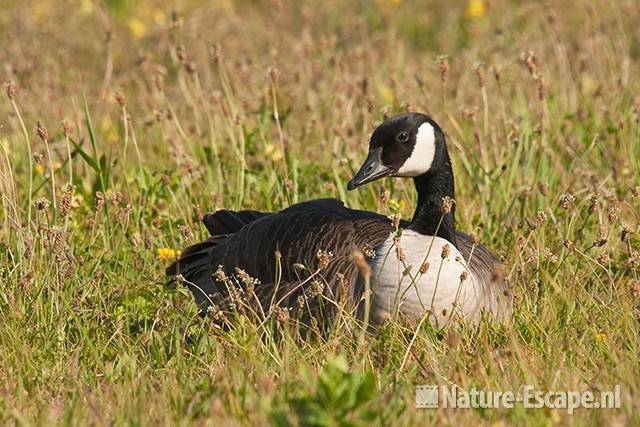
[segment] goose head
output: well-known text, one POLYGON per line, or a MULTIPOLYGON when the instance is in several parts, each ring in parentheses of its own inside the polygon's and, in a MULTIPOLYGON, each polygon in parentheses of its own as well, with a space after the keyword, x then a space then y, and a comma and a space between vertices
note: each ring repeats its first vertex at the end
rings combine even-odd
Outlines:
POLYGON ((347 188, 351 190, 365 184, 387 176, 402 177, 418 177, 424 175, 431 170, 436 169, 443 164, 448 164, 448 157, 443 134, 439 126, 429 117, 420 113, 405 113, 387 119, 375 129, 370 140, 368 156, 359 170, 349 182, 347 188))

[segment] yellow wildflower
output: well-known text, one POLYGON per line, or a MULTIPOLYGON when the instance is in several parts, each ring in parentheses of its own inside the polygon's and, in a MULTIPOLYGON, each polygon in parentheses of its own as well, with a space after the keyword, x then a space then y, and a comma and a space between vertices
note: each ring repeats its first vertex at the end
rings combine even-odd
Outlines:
POLYGON ((403 1, 401 0, 378 0, 378 2, 381 6, 386 7, 390 7, 397 6, 403 1))
POLYGON ((82 0, 80 4, 80 13, 85 15, 93 13, 94 9, 94 2, 90 0, 82 0))
POLYGON ((397 199, 393 198, 391 198, 388 202, 388 206, 391 211, 396 213, 399 212, 400 208, 400 204, 397 199))
POLYGON ((394 100, 394 94, 393 89, 389 86, 383 83, 379 82, 376 86, 379 95, 381 99, 384 104, 392 104, 394 100))
POLYGON ((103 117, 99 122, 98 126, 101 132, 106 140, 111 143, 117 143, 119 138, 117 126, 113 123, 109 117, 103 117))
POLYGON ((221 0, 217 2, 216 1, 216 5, 220 7, 223 13, 228 14, 230 14, 234 12, 234 4, 233 0, 221 0))
POLYGON ((166 17, 165 13, 161 10, 159 9, 155 9, 152 14, 152 17, 156 25, 162 26, 166 24, 166 17))
POLYGON ((395 198, 390 198, 387 203, 387 205, 391 211, 391 212, 395 213, 399 213, 404 211, 407 209, 408 205, 407 201, 405 199, 401 199, 399 200, 395 198))
POLYGON ((37 174, 43 174, 45 170, 44 166, 41 164, 36 164, 34 168, 37 174))
POLYGON ((596 341, 601 343, 606 341, 607 337, 607 333, 601 331, 597 333, 595 337, 596 341))
POLYGON ((281 151, 272 144, 266 142, 265 147, 265 155, 274 162, 280 161, 282 159, 282 155, 281 151))
POLYGON ((469 19, 475 19, 479 18, 485 14, 487 6, 485 0, 469 0, 465 9, 465 16, 469 19))
POLYGON ((135 38, 142 38, 146 34, 147 28, 145 23, 140 18, 132 17, 128 20, 127 24, 130 31, 135 38))
POLYGON ((174 259, 180 256, 181 252, 180 250, 176 250, 171 248, 161 247, 163 248, 158 248, 157 251, 158 258, 164 261, 169 261, 174 259))
POLYGON ((40 23, 44 21, 51 13, 51 4, 48 2, 44 2, 36 2, 32 5, 31 9, 31 13, 36 22, 40 23))

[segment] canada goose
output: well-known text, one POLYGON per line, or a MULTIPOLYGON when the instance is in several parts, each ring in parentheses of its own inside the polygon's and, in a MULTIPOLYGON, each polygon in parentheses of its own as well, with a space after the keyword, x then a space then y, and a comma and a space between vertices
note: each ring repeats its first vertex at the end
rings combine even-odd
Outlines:
POLYGON ((306 323, 333 318, 340 308, 356 308, 363 297, 363 277, 352 255, 357 251, 363 253, 371 269, 370 282, 372 296, 371 319, 374 324, 396 315, 417 321, 428 313, 434 325, 443 325, 455 316, 473 320, 479 318, 481 311, 501 320, 510 314, 512 298, 499 261, 489 250, 455 228, 454 178, 444 136, 439 126, 428 116, 417 113, 406 113, 385 120, 372 134, 367 159, 348 185, 349 190, 386 176, 413 177, 418 195, 417 205, 411 222, 394 223, 390 218, 372 212, 350 209, 335 199, 321 199, 299 203, 276 213, 222 210, 205 216, 203 222, 212 235, 208 240, 187 248, 179 259, 166 270, 168 275, 179 275, 190 288, 201 311, 221 319, 228 311, 249 309, 262 316, 268 315, 271 309, 286 310, 285 315, 300 319, 306 323))

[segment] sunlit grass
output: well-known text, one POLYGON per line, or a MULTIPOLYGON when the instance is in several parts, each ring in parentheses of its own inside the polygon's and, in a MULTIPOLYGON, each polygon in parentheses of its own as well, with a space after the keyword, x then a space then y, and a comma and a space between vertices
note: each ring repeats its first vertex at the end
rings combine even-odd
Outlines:
POLYGON ((314 2, 104 2, 12 2, 0 16, 0 73, 5 84, 0 111, 0 424, 176 424, 325 423, 337 417, 355 424, 577 424, 637 422, 640 297, 639 267, 640 157, 639 111, 640 7, 634 2, 559 2, 544 4, 501 0, 489 2, 339 1, 325 8, 314 2), (458 228, 474 234, 504 258, 516 301, 509 324, 455 325, 443 331, 392 323, 363 338, 361 324, 347 316, 330 332, 311 331, 303 340, 282 312, 261 325, 239 315, 229 331, 200 318, 187 288, 167 282, 163 271, 181 249, 206 237, 201 214, 220 208, 279 210, 297 201, 333 196, 354 207, 411 218, 415 197, 411 181, 390 179, 349 193, 344 186, 364 157, 370 132, 384 117, 407 109, 430 113, 445 130, 455 171, 458 228), (572 416, 553 410, 419 410, 414 407, 414 384, 449 384, 495 390, 518 390, 524 383, 559 390, 604 390, 622 384, 622 409, 578 411, 572 416))

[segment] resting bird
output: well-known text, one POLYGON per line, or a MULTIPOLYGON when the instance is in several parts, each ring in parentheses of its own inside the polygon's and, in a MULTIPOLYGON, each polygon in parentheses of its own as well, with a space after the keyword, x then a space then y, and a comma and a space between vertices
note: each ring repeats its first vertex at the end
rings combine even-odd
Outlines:
POLYGON ((254 314, 263 319, 275 311, 308 324, 319 322, 330 325, 340 313, 348 312, 363 317, 363 301, 372 296, 366 318, 375 325, 395 317, 416 321, 428 316, 433 325, 443 326, 453 319, 478 320, 483 312, 491 318, 504 319, 510 316, 512 298, 502 265, 488 249, 455 228, 454 178, 445 138, 439 126, 427 115, 416 113, 406 113, 385 120, 372 134, 367 157, 360 169, 348 184, 350 190, 386 176, 413 178, 418 195, 417 205, 411 221, 396 221, 374 212, 350 209, 337 199, 322 199, 302 202, 275 213, 221 210, 205 216, 203 222, 211 234, 210 238, 186 249, 178 260, 167 269, 167 275, 179 276, 190 289, 201 312, 220 320, 235 311, 254 314), (367 284, 371 293, 364 292, 367 284))

